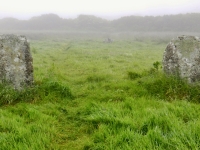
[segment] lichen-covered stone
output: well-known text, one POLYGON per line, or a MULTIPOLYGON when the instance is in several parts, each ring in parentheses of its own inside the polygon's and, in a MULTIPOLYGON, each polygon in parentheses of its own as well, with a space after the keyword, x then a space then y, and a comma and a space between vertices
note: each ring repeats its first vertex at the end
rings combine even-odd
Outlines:
POLYGON ((26 86, 32 85, 33 81, 33 68, 32 64, 33 60, 30 51, 30 47, 28 42, 25 36, 7 35, 0 35, 0 83, 5 82, 13 86, 14 88, 19 90, 26 86))
POLYGON ((181 36, 177 38, 172 40, 167 46, 164 53, 163 58, 163 68, 165 73, 168 74, 175 75, 181 78, 186 79, 190 83, 200 81, 200 41, 199 37, 193 36, 181 36))

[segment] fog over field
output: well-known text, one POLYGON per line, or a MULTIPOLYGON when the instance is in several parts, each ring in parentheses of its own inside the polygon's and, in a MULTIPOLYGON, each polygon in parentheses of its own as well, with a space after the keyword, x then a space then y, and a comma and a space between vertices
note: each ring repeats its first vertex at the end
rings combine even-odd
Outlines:
MULTIPOLYGON (((67 0, 56 0, 49 1, 45 0, 41 1, 37 0, 33 1, 18 0, 18 1, 7 0, 1 4, 0 13, 0 34, 9 33, 23 34, 28 36, 34 36, 32 32, 37 33, 46 33, 55 35, 55 33, 61 35, 61 34, 78 33, 103 33, 106 37, 122 33, 126 36, 138 33, 140 36, 140 32, 146 33, 153 32, 154 36, 158 32, 167 32, 162 35, 166 36, 169 33, 183 34, 190 33, 197 35, 200 30, 199 26, 200 22, 200 0, 170 0, 166 1, 154 0, 139 0, 141 1, 134 0, 130 1, 130 0, 117 1, 111 0, 108 1, 104 0, 87 0, 81 1, 75 0, 71 1, 67 0)), ((39 35, 43 37, 43 34, 39 35)))
POLYGON ((140 32, 165 32, 170 33, 185 34, 192 31, 196 36, 200 30, 199 26, 200 22, 200 0, 170 0, 166 1, 154 0, 142 0, 138 1, 134 0, 130 1, 130 0, 117 1, 111 0, 108 1, 104 0, 87 0, 81 1, 75 0, 71 1, 67 0, 56 0, 49 1, 45 0, 41 1, 37 0, 33 1, 18 0, 18 1, 7 0, 1 4, 0 13, 0 33, 13 33, 29 35, 33 36, 32 32, 36 33, 37 32, 44 33, 54 32, 51 34, 62 34, 72 32, 86 33, 97 32, 105 33, 108 37, 112 34, 125 33, 126 36, 133 33, 140 32))

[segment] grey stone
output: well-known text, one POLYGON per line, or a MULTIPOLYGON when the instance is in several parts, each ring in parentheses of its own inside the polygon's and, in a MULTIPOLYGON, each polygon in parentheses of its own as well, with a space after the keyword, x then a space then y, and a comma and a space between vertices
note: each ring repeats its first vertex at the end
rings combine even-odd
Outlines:
POLYGON ((184 36, 184 35, 171 40, 171 41, 167 46, 164 53, 163 58, 163 68, 165 73, 168 74, 175 75, 183 79, 185 79, 190 83, 192 83, 200 81, 200 41, 199 37, 193 36, 184 36))
POLYGON ((104 43, 112 43, 114 41, 112 39, 108 38, 107 37, 104 41, 104 43))
POLYGON ((30 52, 30 48, 29 43, 26 38, 25 36, 9 35, 0 35, 0 81, 1 83, 5 82, 11 85, 16 89, 19 90, 27 86, 29 86, 33 84, 33 65, 32 67, 33 60, 30 52))

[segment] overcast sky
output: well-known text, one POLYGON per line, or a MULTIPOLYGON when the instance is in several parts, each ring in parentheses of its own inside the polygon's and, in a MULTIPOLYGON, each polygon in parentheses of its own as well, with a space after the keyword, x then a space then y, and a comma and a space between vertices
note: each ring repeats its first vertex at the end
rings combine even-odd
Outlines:
POLYGON ((170 14, 191 13, 200 13, 200 0, 5 0, 0 3, 0 18, 10 17, 14 17, 20 19, 29 19, 33 16, 37 16, 43 14, 54 13, 58 15, 63 18, 73 18, 77 17, 77 15, 81 14, 96 15, 96 16, 108 19, 114 19, 118 18, 122 16, 135 15, 142 15, 140 16, 153 15, 155 16, 160 15, 170 14))

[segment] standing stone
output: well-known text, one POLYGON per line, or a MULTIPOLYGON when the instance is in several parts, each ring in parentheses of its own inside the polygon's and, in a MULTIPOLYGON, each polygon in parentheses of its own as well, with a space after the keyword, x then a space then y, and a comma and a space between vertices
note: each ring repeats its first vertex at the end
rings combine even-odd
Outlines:
POLYGON ((163 68, 165 73, 168 74, 175 75, 181 78, 185 79, 190 83, 197 82, 195 81, 200 81, 200 40, 198 37, 194 36, 181 36, 177 38, 172 40, 167 46, 163 56, 163 68))
POLYGON ((108 38, 104 40, 104 43, 112 43, 114 41, 112 39, 108 38))
POLYGON ((33 68, 32 64, 33 60, 30 51, 30 47, 28 42, 25 36, 7 35, 0 35, 0 82, 3 83, 5 82, 11 85, 16 89, 19 90, 26 86, 32 85, 33 81, 33 68))

